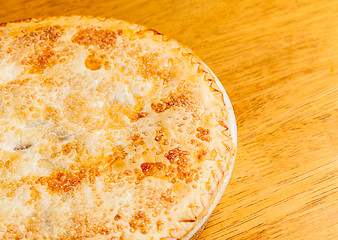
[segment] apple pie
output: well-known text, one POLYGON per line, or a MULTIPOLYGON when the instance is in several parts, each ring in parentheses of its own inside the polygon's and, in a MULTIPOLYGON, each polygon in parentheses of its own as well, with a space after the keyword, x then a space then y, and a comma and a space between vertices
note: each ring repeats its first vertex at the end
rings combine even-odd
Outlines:
POLYGON ((232 117, 231 106, 224 101, 224 94, 214 75, 191 50, 152 29, 122 21, 111 19, 72 16, 30 19, 0 24, 0 239, 51 239, 55 240, 78 239, 158 239, 162 240, 185 239, 207 213, 225 180, 230 174, 236 150, 235 138, 229 122, 232 117))

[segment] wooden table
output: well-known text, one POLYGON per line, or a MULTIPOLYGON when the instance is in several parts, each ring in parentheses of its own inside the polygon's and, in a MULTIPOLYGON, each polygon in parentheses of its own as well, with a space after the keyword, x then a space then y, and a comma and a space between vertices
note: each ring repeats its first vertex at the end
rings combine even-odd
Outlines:
POLYGON ((221 1, 203 0, 146 1, 60 0, 0 0, 0 22, 24 18, 54 15, 97 15, 122 19, 148 26, 170 36, 193 49, 221 80, 232 101, 237 119, 239 139, 238 154, 232 178, 220 203, 216 209, 200 239, 338 239, 338 65, 338 0, 315 0, 311 1, 301 0, 294 1, 266 0, 225 0, 221 1))

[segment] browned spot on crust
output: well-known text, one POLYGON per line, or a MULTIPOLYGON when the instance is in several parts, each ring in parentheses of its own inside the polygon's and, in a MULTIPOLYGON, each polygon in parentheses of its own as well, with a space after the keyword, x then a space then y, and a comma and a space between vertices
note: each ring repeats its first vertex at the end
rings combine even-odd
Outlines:
POLYGON ((179 166, 177 167, 178 171, 178 177, 180 180, 184 180, 186 183, 190 183, 190 182, 198 180, 200 176, 199 173, 199 171, 195 169, 191 169, 181 166, 179 166))
POLYGON ((180 159, 186 158, 186 155, 188 155, 188 152, 186 151, 181 150, 178 146, 177 148, 170 150, 169 151, 169 152, 165 154, 165 157, 171 162, 169 163, 174 163, 180 159))
POLYGON ((115 221, 118 221, 119 220, 123 218, 118 214, 116 214, 114 218, 115 221))
POLYGON ((41 79, 40 83, 42 87, 47 87, 45 88, 54 87, 60 87, 62 84, 58 81, 57 81, 52 77, 47 77, 49 78, 45 78, 41 79))
POLYGON ((135 122, 142 118, 146 117, 148 114, 149 113, 144 112, 140 111, 142 112, 138 112, 134 114, 132 114, 132 116, 130 118, 131 122, 135 122))
POLYGON ((14 47, 19 48, 25 46, 37 45, 36 48, 37 46, 41 47, 45 45, 51 45, 52 43, 56 43, 59 38, 61 37, 64 32, 64 31, 60 26, 54 25, 56 26, 46 27, 37 28, 33 31, 29 32, 25 30, 21 31, 24 33, 23 34, 22 36, 18 36, 14 43, 14 47))
POLYGON ((147 176, 163 176, 165 175, 165 171, 167 168, 165 164, 160 162, 152 163, 148 163, 146 162, 141 164, 141 169, 144 175, 147 176))
POLYGON ((46 120, 50 120, 51 119, 55 121, 58 121, 60 113, 60 111, 54 107, 52 106, 46 106, 44 113, 44 117, 46 120))
MULTIPOLYGON (((36 184, 40 184, 47 187, 50 192, 60 194, 74 191, 77 187, 84 183, 94 184, 96 176, 103 175, 109 173, 114 169, 120 171, 121 166, 119 165, 124 164, 126 154, 121 147, 116 147, 112 149, 113 153, 107 156, 101 156, 93 157, 93 159, 82 159, 81 162, 76 165, 69 167, 69 170, 65 170, 59 171, 54 172, 49 175, 38 178, 35 182, 36 184)), ((64 144, 60 152, 57 151, 53 153, 51 157, 59 156, 60 153, 66 155, 70 154, 72 150, 76 151, 77 155, 79 159, 83 158, 84 146, 79 142, 75 141, 68 143, 64 144)))
POLYGON ((117 32, 118 35, 122 35, 123 34, 123 30, 122 29, 118 29, 117 32))
POLYGON ((130 228, 131 226, 131 231, 133 232, 137 230, 139 230, 142 234, 146 234, 148 233, 150 229, 149 228, 150 221, 146 214, 142 211, 139 211, 135 212, 131 219, 129 223, 130 228))
POLYGON ((31 78, 27 78, 23 79, 17 79, 7 83, 6 85, 0 85, 0 90, 3 91, 12 91, 18 88, 19 87, 25 86, 25 85, 29 84, 29 83, 31 80, 31 78))
MULTIPOLYGON (((1 153, 0 154, 0 172, 5 173, 9 173, 15 170, 16 167, 18 163, 20 163, 22 159, 21 160, 21 155, 20 151, 5 151, 1 153)), ((2 179, 0 177, 0 184, 1 186, 1 181, 2 179)))
POLYGON ((141 134, 135 133, 137 134, 132 135, 130 138, 132 142, 132 145, 135 147, 139 147, 137 146, 142 145, 144 144, 144 140, 143 139, 140 135, 141 134))
POLYGON ((30 187, 31 193, 30 192, 31 200, 29 201, 33 202, 41 198, 41 193, 33 186, 30 187))
POLYGON ((160 113, 172 107, 183 107, 188 109, 193 108, 191 107, 195 105, 195 101, 190 92, 186 91, 188 92, 170 92, 169 97, 161 99, 159 102, 155 103, 151 103, 151 107, 156 113, 160 113))
POLYGON ((196 130, 199 132, 196 135, 196 137, 202 140, 203 141, 210 142, 212 139, 210 135, 210 131, 209 129, 205 129, 201 127, 198 127, 196 130))
POLYGON ((207 151, 203 150, 198 150, 197 153, 197 158, 198 162, 204 161, 207 154, 207 151))
POLYGON ((158 220, 156 223, 156 228, 158 232, 161 232, 163 230, 164 222, 162 220, 158 220))
POLYGON ((176 197, 172 195, 172 189, 167 189, 166 192, 162 193, 160 198, 161 200, 166 202, 173 203, 173 204, 176 203, 176 197))
POLYGON ((95 28, 85 28, 87 29, 82 29, 77 32, 72 38, 72 42, 80 45, 84 45, 85 47, 94 46, 95 46, 101 49, 107 49, 112 47, 115 45, 116 37, 116 32, 108 30, 104 30, 95 28))
POLYGON ((32 67, 30 71, 32 73, 41 73, 47 68, 49 68, 55 65, 58 61, 56 58, 56 52, 49 46, 47 46, 42 49, 38 50, 40 52, 37 54, 33 54, 31 55, 27 58, 21 61, 22 64, 27 65, 31 65, 32 67))
POLYGON ((166 102, 170 107, 172 106, 187 107, 192 106, 194 102, 194 101, 190 93, 188 92, 181 92, 177 93, 171 93, 169 97, 166 102))
MULTIPOLYGON (((169 161, 169 162, 175 166, 177 167, 175 168, 171 168, 171 174, 173 174, 173 171, 178 173, 177 174, 178 179, 179 179, 188 183, 192 182, 194 180, 198 180, 199 178, 199 174, 197 170, 191 168, 191 164, 187 156, 189 153, 186 151, 184 151, 179 148, 174 148, 176 149, 169 150, 169 152, 165 154, 165 156, 169 161)), ((170 170, 169 173, 167 174, 170 174, 170 170)))
POLYGON ((163 130, 162 128, 156 130, 156 135, 154 139, 156 141, 161 141, 164 135, 163 130))
POLYGON ((83 168, 83 169, 76 171, 55 172, 48 176, 42 177, 37 180, 36 183, 40 183, 42 185, 46 185, 48 190, 52 192, 59 193, 66 193, 72 191, 84 182, 89 180, 88 178, 90 174, 94 174, 95 177, 98 174, 94 172, 93 173, 92 169, 87 169, 83 168))
POLYGON ((41 34, 37 34, 36 32, 31 33, 30 35, 33 36, 39 35, 39 40, 56 42, 62 35, 64 33, 64 29, 63 31, 60 26, 53 26, 51 27, 45 27, 37 28, 36 31, 41 32, 41 34))
MULTIPOLYGON (((21 187, 22 185, 27 184, 31 184, 31 180, 29 177, 25 177, 19 180, 13 180, 9 182, 8 181, 0 180, 0 186, 4 189, 6 189, 7 193, 7 197, 13 197, 16 193, 17 189, 21 187)), ((6 171, 8 166, 5 166, 7 167, 1 165, 1 170, 5 167, 6 171)), ((12 165, 13 163, 11 162, 10 164, 12 165)), ((6 161, 9 162, 11 161, 6 161)))
POLYGON ((50 27, 43 27, 37 28, 31 32, 25 31, 27 30, 22 30, 23 35, 16 37, 12 45, 8 50, 8 54, 14 52, 19 55, 23 55, 24 57, 21 62, 24 65, 31 66, 30 73, 42 73, 45 69, 53 66, 64 59, 60 56, 62 55, 56 53, 55 48, 57 42, 64 32, 64 30, 59 26, 52 26, 50 27))
POLYGON ((87 69, 92 70, 92 71, 97 70, 101 68, 103 64, 103 58, 101 57, 99 57, 94 54, 90 54, 90 56, 89 54, 85 60, 85 65, 87 69))
POLYGON ((151 103, 151 107, 156 113, 160 113, 165 111, 165 110, 169 109, 169 104, 168 106, 166 102, 160 102, 158 103, 151 103))
POLYGON ((72 141, 74 142, 69 142, 63 145, 62 144, 62 148, 61 150, 62 154, 67 155, 73 150, 78 154, 80 154, 81 150, 83 146, 83 144, 81 144, 81 143, 77 141, 72 141))
POLYGON ((148 55, 143 55, 139 57, 140 61, 139 70, 137 71, 141 74, 140 75, 147 79, 152 78, 162 79, 164 83, 168 82, 170 77, 170 73, 169 69, 171 65, 171 63, 169 63, 169 67, 167 68, 164 67, 164 63, 160 61, 168 61, 170 62, 171 60, 160 59, 158 54, 146 54, 148 55))
POLYGON ((4 239, 13 239, 12 236, 19 236, 15 239, 23 239, 24 237, 24 235, 20 229, 20 226, 18 224, 14 223, 11 223, 6 226, 6 228, 7 228, 2 237, 4 239))
POLYGON ((126 170, 123 172, 125 176, 130 176, 134 173, 130 170, 126 170))

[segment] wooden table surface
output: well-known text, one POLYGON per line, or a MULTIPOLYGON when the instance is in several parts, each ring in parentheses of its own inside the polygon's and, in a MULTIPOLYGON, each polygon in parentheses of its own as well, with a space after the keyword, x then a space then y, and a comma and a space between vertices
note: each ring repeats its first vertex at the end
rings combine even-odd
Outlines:
POLYGON ((315 0, 311 1, 301 0, 288 1, 272 0, 228 0, 218 1, 208 0, 194 1, 190 0, 156 1, 139 0, 133 1, 74 0, 0 0, 0 22, 25 18, 55 15, 96 15, 126 20, 148 26, 168 35, 193 49, 215 73, 223 84, 233 104, 238 124, 238 153, 232 177, 224 195, 200 238, 206 240, 225 239, 338 239, 338 25, 338 0, 315 0))

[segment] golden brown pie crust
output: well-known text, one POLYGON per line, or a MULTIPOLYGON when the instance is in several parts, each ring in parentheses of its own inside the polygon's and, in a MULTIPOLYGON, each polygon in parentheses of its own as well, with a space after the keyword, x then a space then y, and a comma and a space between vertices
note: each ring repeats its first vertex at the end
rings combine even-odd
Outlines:
POLYGON ((211 73, 189 49, 151 29, 114 19, 75 16, 32 19, 0 24, 0 239, 181 239, 194 227, 197 219, 201 218, 212 201, 223 178, 228 174, 236 150, 228 122, 229 112, 223 100, 223 95, 211 73))

